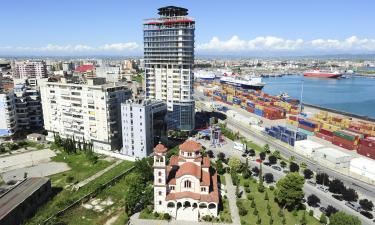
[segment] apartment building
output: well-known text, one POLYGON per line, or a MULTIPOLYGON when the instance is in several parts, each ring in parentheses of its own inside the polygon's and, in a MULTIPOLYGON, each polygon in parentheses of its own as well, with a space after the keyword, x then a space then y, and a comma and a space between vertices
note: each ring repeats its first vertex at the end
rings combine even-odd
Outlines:
POLYGON ((30 86, 37 86, 37 80, 43 78, 47 77, 47 70, 46 63, 43 61, 23 61, 21 62, 16 62, 15 65, 15 78, 28 80, 30 86))
POLYGON ((123 145, 121 152, 121 154, 138 159, 144 158, 145 157, 152 153, 154 146, 160 141, 166 139, 166 132, 167 126, 166 122, 167 106, 165 102, 161 101, 144 100, 140 100, 135 102, 129 101, 122 103, 121 108, 122 131, 123 145))
POLYGON ((158 13, 160 17, 145 20, 143 24, 144 28, 144 56, 145 78, 145 95, 146 99, 151 99, 162 100, 166 102, 168 107, 168 129, 186 130, 190 130, 194 129, 195 104, 193 98, 193 74, 192 69, 194 61, 194 44, 195 20, 188 16, 188 10, 180 7, 169 6, 158 9, 158 13))
POLYGON ((13 136, 17 130, 17 118, 15 104, 15 97, 13 89, 8 91, 2 91, 0 94, 0 138, 4 139, 9 138, 13 136))
POLYGON ((41 95, 44 120, 44 126, 48 133, 47 140, 52 141, 55 133, 59 134, 62 138, 74 138, 77 140, 92 142, 94 149, 111 151, 112 150, 117 150, 121 148, 121 103, 131 98, 131 91, 127 89, 126 84, 118 83, 106 83, 105 78, 95 78, 87 79, 86 83, 82 83, 76 82, 62 78, 60 82, 50 82, 44 79, 41 83, 41 95))

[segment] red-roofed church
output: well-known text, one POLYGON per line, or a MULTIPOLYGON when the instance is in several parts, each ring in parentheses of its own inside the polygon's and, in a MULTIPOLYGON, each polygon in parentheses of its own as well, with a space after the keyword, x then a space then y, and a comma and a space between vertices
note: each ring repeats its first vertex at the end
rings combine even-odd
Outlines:
POLYGON ((192 140, 188 140, 179 146, 179 154, 171 157, 168 166, 166 162, 166 154, 168 150, 164 145, 158 144, 154 149, 154 210, 159 213, 168 213, 178 220, 190 220, 197 221, 203 216, 208 215, 218 217, 219 195, 219 191, 217 173, 214 169, 210 167, 210 158, 202 156, 202 145, 192 140))

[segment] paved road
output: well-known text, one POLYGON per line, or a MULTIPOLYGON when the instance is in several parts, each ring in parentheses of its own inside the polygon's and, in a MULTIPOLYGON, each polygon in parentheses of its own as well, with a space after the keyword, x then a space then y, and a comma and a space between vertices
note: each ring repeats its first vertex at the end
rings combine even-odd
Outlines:
MULTIPOLYGON (((227 127, 233 130, 238 131, 245 137, 251 139, 255 143, 262 146, 269 143, 270 148, 274 150, 278 150, 286 159, 293 155, 298 163, 305 162, 309 169, 313 171, 326 173, 332 178, 337 178, 344 182, 345 186, 352 188, 360 193, 365 197, 372 200, 375 200, 375 185, 367 183, 357 179, 345 174, 340 173, 331 169, 318 164, 292 151, 282 144, 274 140, 270 137, 266 137, 258 132, 253 131, 243 124, 237 122, 237 121, 227 117, 227 127)), ((201 108, 205 110, 210 110, 203 107, 201 108)))
MULTIPOLYGON (((326 206, 331 205, 341 211, 345 212, 349 214, 358 216, 362 222, 363 225, 369 225, 374 223, 370 220, 353 210, 344 205, 345 201, 339 201, 333 198, 330 193, 326 193, 309 184, 305 183, 304 188, 304 192, 307 198, 310 194, 314 194, 320 198, 321 202, 321 206, 326 206)), ((243 152, 231 149, 223 150, 226 147, 219 149, 213 149, 206 146, 213 151, 216 156, 220 152, 225 152, 226 156, 231 157, 235 156, 240 158, 243 163, 246 159, 241 156, 243 152)), ((277 181, 286 175, 283 172, 275 170, 270 167, 262 165, 263 174, 268 173, 273 173, 275 181, 277 181)), ((260 164, 252 160, 248 160, 250 167, 255 167, 255 166, 259 167, 260 164)))
POLYGON ((236 203, 236 197, 235 193, 236 187, 233 185, 231 177, 227 172, 224 176, 225 176, 227 193, 228 197, 229 204, 232 220, 233 224, 238 225, 240 224, 240 219, 237 206, 236 203))

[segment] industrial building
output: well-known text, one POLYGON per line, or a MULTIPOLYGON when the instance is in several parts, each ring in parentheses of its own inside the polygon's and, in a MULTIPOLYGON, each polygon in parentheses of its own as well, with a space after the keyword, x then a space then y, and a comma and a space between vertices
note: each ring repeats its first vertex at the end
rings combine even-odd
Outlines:
POLYGON ((144 20, 144 55, 145 77, 145 95, 146 99, 164 100, 167 104, 168 110, 168 129, 186 130, 189 131, 194 129, 195 103, 193 99, 193 81, 194 45, 195 19, 188 17, 188 9, 172 6, 169 6, 157 9, 160 17, 144 20))
POLYGON ((362 157, 358 157, 360 158, 355 158, 350 161, 350 165, 349 170, 350 174, 353 175, 360 176, 370 180, 373 184, 375 181, 375 161, 373 160, 362 157))
POLYGON ((349 168, 350 162, 352 158, 352 156, 344 152, 337 149, 331 148, 319 148, 315 150, 313 154, 313 158, 314 160, 319 162, 319 164, 328 166, 332 168, 339 169, 345 168, 349 168))
POLYGON ((323 147, 323 145, 313 141, 309 140, 303 140, 299 141, 296 141, 295 144, 294 150, 298 153, 304 155, 305 157, 312 158, 315 151, 316 150, 323 147))
POLYGON ((49 178, 40 177, 42 178, 28 178, 10 187, 0 187, 0 225, 16 225, 21 224, 28 218, 35 214, 38 208, 39 207, 48 200, 51 193, 51 183, 49 178))
POLYGON ((164 141, 166 138, 166 133, 167 127, 166 120, 167 108, 166 103, 162 101, 141 100, 136 102, 128 101, 121 105, 122 134, 123 138, 123 147, 121 151, 122 154, 138 159, 143 158, 151 154, 155 145, 160 141, 164 141))
POLYGON ((94 149, 109 151, 121 149, 121 104, 132 97, 131 91, 122 83, 106 83, 106 78, 93 78, 89 79, 84 83, 78 81, 61 78, 61 82, 51 82, 47 80, 41 81, 41 94, 44 122, 44 126, 48 133, 47 140, 52 142, 56 133, 62 138, 74 138, 78 141, 92 142, 94 149))

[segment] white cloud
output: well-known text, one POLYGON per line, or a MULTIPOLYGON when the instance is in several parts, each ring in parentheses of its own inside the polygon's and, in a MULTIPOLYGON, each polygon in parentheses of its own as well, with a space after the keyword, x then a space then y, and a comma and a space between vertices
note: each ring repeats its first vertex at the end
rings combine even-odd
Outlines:
POLYGON ((375 51, 375 39, 361 39, 355 36, 353 36, 343 40, 329 39, 318 39, 306 41, 302 39, 287 39, 271 36, 259 37, 249 40, 244 40, 235 35, 227 40, 221 40, 217 37, 213 37, 209 42, 200 44, 197 45, 197 50, 200 51, 232 52, 240 51, 244 52, 249 51, 328 51, 332 52, 337 51, 341 52, 344 51, 355 51, 366 52, 375 51))
POLYGON ((141 50, 140 45, 134 42, 129 42, 127 43, 122 43, 106 44, 101 46, 95 47, 83 44, 71 45, 59 45, 49 44, 45 46, 40 47, 10 46, 0 46, 0 51, 17 52, 70 52, 74 53, 75 52, 104 52, 108 51, 113 52, 134 51, 141 50))

